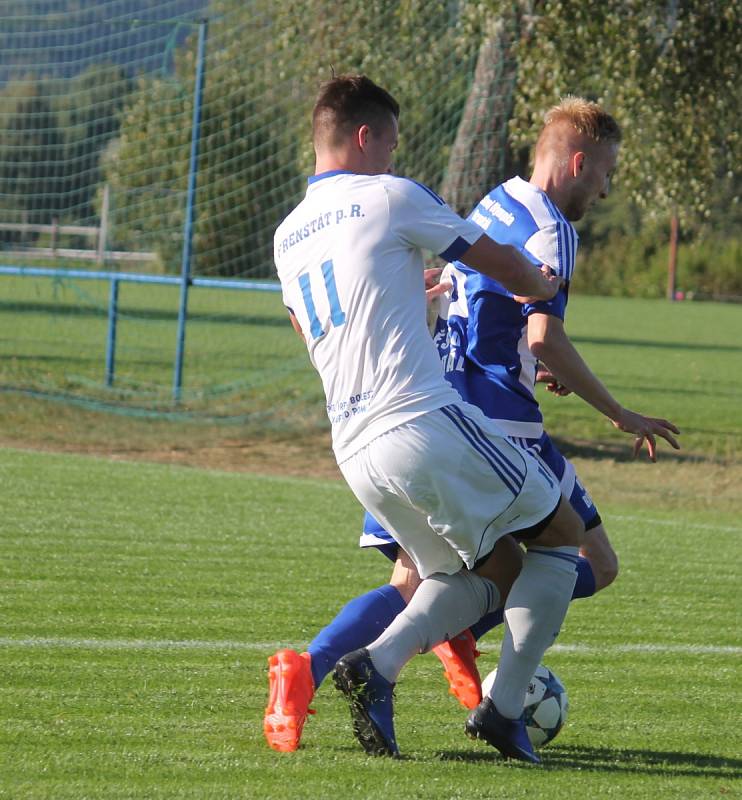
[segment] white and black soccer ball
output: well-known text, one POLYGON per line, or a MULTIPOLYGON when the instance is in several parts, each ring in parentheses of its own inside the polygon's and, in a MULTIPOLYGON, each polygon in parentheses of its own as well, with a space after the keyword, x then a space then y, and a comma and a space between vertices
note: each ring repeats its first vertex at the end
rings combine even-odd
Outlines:
MULTIPOLYGON (((524 705, 525 718, 528 735, 533 747, 541 747, 553 740, 562 728, 566 720, 568 711, 568 698, 566 690, 559 678, 542 663, 537 669, 527 689, 524 705)), ((482 683, 483 696, 487 695, 493 684, 497 670, 495 669, 485 677, 482 683)))

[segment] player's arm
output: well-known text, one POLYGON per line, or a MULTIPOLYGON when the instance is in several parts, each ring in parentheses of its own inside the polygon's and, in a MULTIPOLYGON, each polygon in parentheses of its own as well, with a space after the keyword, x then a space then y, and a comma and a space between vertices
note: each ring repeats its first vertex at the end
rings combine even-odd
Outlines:
POLYGON ((296 317, 293 312, 289 309, 288 311, 290 320, 292 326, 303 342, 306 342, 303 332, 299 323, 296 317))
POLYGON ((440 280, 443 268, 436 268, 424 269, 424 277, 426 294, 426 298, 429 304, 447 291, 452 288, 451 280, 440 280))
POLYGON ((672 433, 680 433, 674 424, 664 419, 647 417, 622 407, 587 365, 566 334, 563 322, 559 317, 544 313, 532 313, 528 318, 527 334, 529 347, 534 355, 547 366, 550 372, 559 383, 566 386, 597 410, 609 418, 615 427, 622 431, 636 434, 633 454, 637 455, 646 439, 650 460, 656 461, 656 436, 663 438, 675 449, 680 448, 672 433))
POLYGON ((528 297, 534 300, 549 300, 555 296, 562 283, 561 279, 554 277, 546 267, 542 272, 512 246, 498 244, 486 235, 476 223, 460 218, 430 189, 407 179, 390 176, 382 183, 387 196, 391 231, 407 246, 436 253, 446 261, 460 261, 483 274, 493 278, 514 294, 528 297))
POLYGON ((496 280, 506 289, 519 297, 520 302, 539 300, 549 300, 554 297, 562 284, 562 280, 552 274, 548 268, 538 269, 512 246, 498 244, 487 235, 483 235, 457 258, 466 265, 496 280))

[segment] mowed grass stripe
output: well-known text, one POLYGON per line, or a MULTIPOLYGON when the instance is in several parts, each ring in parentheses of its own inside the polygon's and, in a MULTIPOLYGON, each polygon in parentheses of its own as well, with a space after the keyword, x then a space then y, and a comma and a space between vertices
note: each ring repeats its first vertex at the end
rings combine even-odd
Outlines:
MULTIPOLYGON (((741 354, 742 314, 738 305, 714 303, 668 303, 664 301, 580 296, 570 298, 569 331, 580 352, 619 401, 628 408, 673 420, 683 432, 681 443, 686 452, 714 454, 730 461, 738 458, 742 445, 738 411, 742 394, 739 375, 728 367, 741 354)), ((230 321, 199 320, 190 336, 184 375, 184 397, 205 412, 214 413, 214 403, 221 413, 258 414, 253 429, 262 429, 265 419, 294 430, 325 423, 320 383, 289 324, 278 294, 207 291, 193 291, 194 314, 209 315, 228 308, 230 321), (209 396, 210 407, 201 404, 209 396)), ((72 391, 110 401, 110 390, 103 390, 107 289, 101 283, 95 305, 103 312, 98 318, 64 313, 81 302, 73 283, 4 277, 5 302, 0 321, 0 382, 3 386, 72 391)), ((173 358, 175 293, 170 288, 129 285, 123 291, 116 358, 117 386, 130 388, 137 405, 149 403, 153 387, 160 401, 169 403, 173 358), (168 308, 169 321, 155 321, 159 313, 168 308)), ((602 417, 576 398, 556 398, 543 391, 541 395, 550 432, 573 441, 619 441, 624 435, 611 431, 602 417)))
MULTIPOLYGON (((219 640, 215 641, 197 640, 114 639, 48 637, 0 637, 0 647, 51 649, 94 650, 179 650, 209 651, 240 650, 271 653, 280 648, 303 649, 306 643, 280 641, 258 642, 219 640)), ((597 646, 581 644, 557 644, 550 647, 550 653, 607 654, 616 653, 679 654, 742 655, 742 646, 626 643, 622 645, 613 644, 597 646)), ((492 647, 485 642, 479 646, 483 652, 493 652, 492 647)))
MULTIPOLYGON (((570 721, 553 746, 543 750, 543 771, 503 765, 491 748, 463 736, 465 713, 447 693, 439 662, 431 655, 413 659, 399 681, 396 705, 398 739, 405 758, 397 763, 365 757, 352 738, 347 710, 328 680, 318 691, 300 752, 280 755, 267 748, 261 727, 267 696, 267 655, 283 643, 303 647, 349 598, 389 579, 388 561, 356 547, 361 512, 348 490, 335 483, 294 481, 38 453, 0 452, 0 479, 3 484, 0 574, 0 798, 247 798, 251 800, 326 798, 461 800, 597 797, 668 800, 730 795, 742 769, 740 734, 738 572, 740 537, 732 532, 707 533, 686 523, 734 525, 737 517, 617 503, 608 481, 599 505, 606 509, 622 572, 614 588, 573 604, 557 645, 545 660, 565 682, 570 696, 570 721), (677 528, 635 518, 645 507, 652 520, 679 520, 677 528)), ((501 629, 489 636, 479 663, 483 674, 495 666, 501 629)), ((676 488, 692 499, 693 486, 676 488)))

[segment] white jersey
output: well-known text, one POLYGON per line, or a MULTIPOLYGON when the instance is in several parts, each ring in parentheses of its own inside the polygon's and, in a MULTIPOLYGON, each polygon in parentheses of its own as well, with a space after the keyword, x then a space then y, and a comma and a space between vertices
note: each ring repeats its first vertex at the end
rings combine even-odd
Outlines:
POLYGON ((311 361, 323 381, 336 459, 341 463, 378 436, 419 415, 461 400, 457 392, 445 381, 441 362, 427 327, 422 248, 440 254, 447 262, 456 259, 483 235, 481 227, 456 215, 430 189, 408 179, 387 175, 362 175, 334 170, 310 178, 306 196, 277 229, 274 241, 275 261, 285 304, 301 325, 311 361))

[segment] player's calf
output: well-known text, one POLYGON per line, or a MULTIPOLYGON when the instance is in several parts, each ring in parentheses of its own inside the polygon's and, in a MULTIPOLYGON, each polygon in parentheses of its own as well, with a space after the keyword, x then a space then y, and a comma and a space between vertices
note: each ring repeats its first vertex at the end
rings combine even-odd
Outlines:
POLYGON ((618 558, 610 543, 602 523, 601 523, 587 531, 585 542, 580 549, 580 555, 587 559, 593 572, 595 583, 595 592, 602 590, 611 584, 617 577, 619 569, 618 558))

